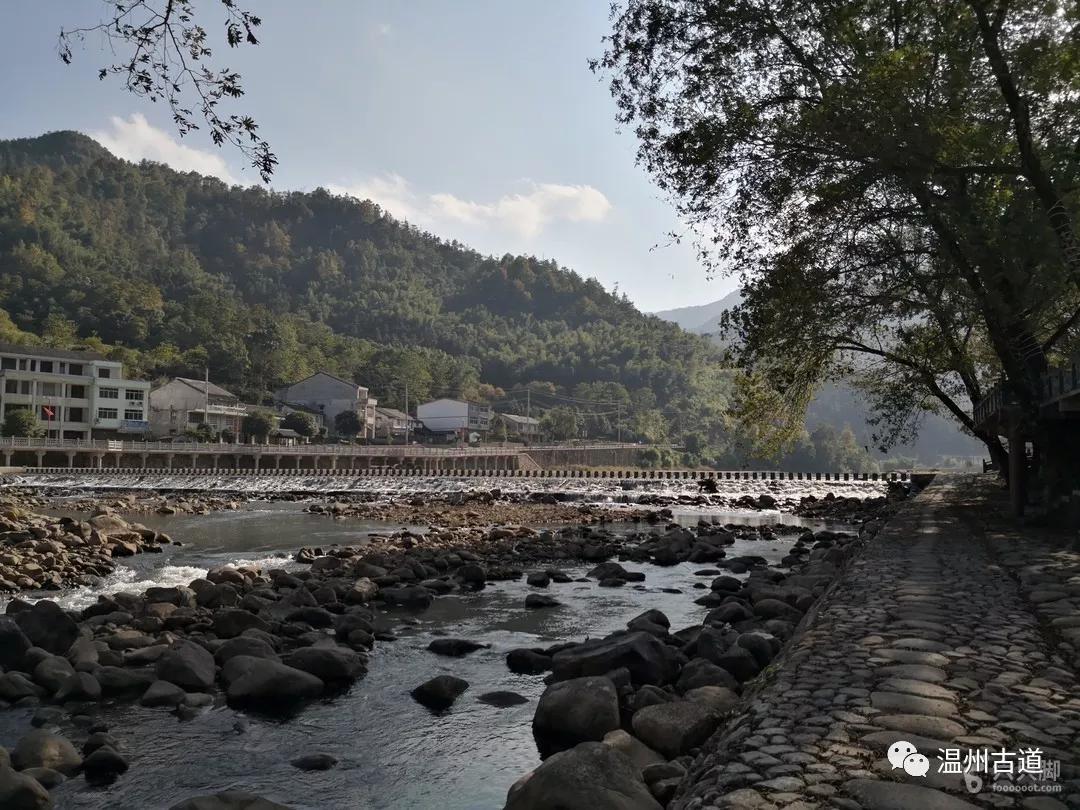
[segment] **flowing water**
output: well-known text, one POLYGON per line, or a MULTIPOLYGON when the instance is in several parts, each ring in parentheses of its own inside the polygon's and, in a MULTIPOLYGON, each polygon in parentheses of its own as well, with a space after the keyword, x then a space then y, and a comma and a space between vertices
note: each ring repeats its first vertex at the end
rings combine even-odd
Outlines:
MULTIPOLYGON (((247 789, 300 810, 476 810, 500 808, 513 781, 540 763, 529 725, 543 686, 542 677, 514 675, 503 662, 507 650, 607 634, 647 608, 663 609, 676 629, 701 621, 707 609, 694 605, 694 581, 711 581, 694 573, 706 566, 685 564, 667 568, 626 564, 629 569, 646 571, 645 584, 600 589, 595 582, 554 584, 547 590, 566 604, 553 610, 526 611, 522 604, 529 589, 522 581, 493 584, 480 592, 439 597, 426 613, 387 612, 399 640, 378 643, 371 655, 368 674, 341 695, 311 704, 289 721, 272 720, 216 706, 185 722, 163 709, 104 705, 100 713, 131 763, 131 769, 109 788, 91 788, 79 777, 52 791, 59 808, 134 810, 164 809, 183 798, 233 788, 247 789), (407 692, 441 672, 463 677, 471 684, 450 711, 437 716, 413 701, 407 692), (440 658, 425 649, 439 635, 468 638, 492 645, 461 659, 440 658), (305 773, 290 766, 291 759, 310 753, 329 753, 340 759, 336 769, 305 773), (503 710, 476 701, 480 694, 497 690, 515 691, 529 702, 503 710)), ((49 596, 72 608, 88 605, 101 591, 140 590, 155 584, 185 584, 214 566, 234 562, 289 567, 288 554, 300 546, 357 543, 369 532, 400 528, 372 522, 338 521, 303 513, 301 503, 270 503, 239 511, 197 516, 146 516, 137 520, 164 530, 185 545, 130 558, 102 587, 49 596)), ((787 552, 794 534, 777 541, 738 541, 728 555, 757 554, 775 562, 787 552)), ((15 709, 0 713, 0 745, 11 745, 28 729, 32 709, 15 709)), ((788 515, 713 513, 708 517, 723 522, 802 522, 788 515)), ((688 510, 677 512, 678 521, 695 524, 701 515, 688 510)), ((573 576, 582 576, 587 567, 564 567, 573 576)))

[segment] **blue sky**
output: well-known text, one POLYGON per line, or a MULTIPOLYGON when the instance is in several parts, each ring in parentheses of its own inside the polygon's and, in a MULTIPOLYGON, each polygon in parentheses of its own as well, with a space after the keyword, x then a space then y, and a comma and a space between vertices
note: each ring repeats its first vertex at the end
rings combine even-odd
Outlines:
MULTIPOLYGON (((618 133, 607 87, 587 69, 587 60, 603 51, 601 39, 609 28, 604 0, 488 0, 384 2, 261 0, 247 4, 264 19, 259 47, 229 52, 223 41, 216 2, 201 0, 218 62, 243 72, 247 95, 234 108, 255 116, 281 163, 272 184, 279 189, 312 189, 319 186, 374 199, 395 214, 444 237, 457 239, 486 253, 526 253, 549 258, 625 293, 643 310, 699 304, 721 297, 735 286, 731 279, 708 280, 688 244, 672 244, 667 234, 680 228, 672 209, 634 162, 635 141, 631 133, 618 133)), ((93 0, 7 0, 0 28, 0 138, 29 136, 56 129, 77 129, 92 135, 122 157, 154 159, 249 185, 259 178, 238 153, 215 148, 201 131, 179 140, 164 109, 129 95, 116 80, 97 81, 96 69, 110 60, 94 37, 75 50, 74 65, 64 66, 55 54, 59 28, 96 23, 102 6, 93 0)))

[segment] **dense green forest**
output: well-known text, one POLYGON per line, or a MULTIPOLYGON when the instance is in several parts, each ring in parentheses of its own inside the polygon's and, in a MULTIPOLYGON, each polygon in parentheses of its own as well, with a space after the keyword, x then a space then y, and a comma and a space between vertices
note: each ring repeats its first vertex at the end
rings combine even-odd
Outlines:
POLYGON ((557 264, 524 256, 489 257, 397 221, 372 203, 319 191, 279 193, 256 187, 243 188, 149 162, 136 165, 116 158, 88 137, 70 131, 0 142, 0 310, 0 339, 100 347, 146 377, 209 375, 250 402, 263 401, 274 388, 323 368, 368 386, 381 403, 401 408, 407 383, 411 402, 445 394, 484 398, 503 410, 571 410, 575 418, 548 420, 599 437, 669 441, 688 447, 690 462, 744 463, 746 440, 730 416, 733 378, 708 340, 636 309, 628 300, 557 264))

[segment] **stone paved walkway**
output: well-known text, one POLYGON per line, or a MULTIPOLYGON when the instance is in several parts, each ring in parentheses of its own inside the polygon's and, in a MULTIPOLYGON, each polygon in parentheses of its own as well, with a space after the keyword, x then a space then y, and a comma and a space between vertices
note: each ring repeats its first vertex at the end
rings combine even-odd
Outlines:
MULTIPOLYGON (((940 478, 909 504, 865 549, 819 605, 808 626, 743 713, 713 737, 695 763, 671 807, 680 810, 723 807, 799 810, 811 807, 882 810, 948 810, 992 806, 1048 810, 1080 806, 1080 696, 1075 670, 1080 622, 1080 554, 1010 530, 990 505, 995 496, 985 478, 940 478), (986 749, 993 752, 1038 749, 1042 762, 1061 761, 1060 793, 995 791, 994 762, 1011 761, 1019 771, 1019 758, 991 757, 980 789, 971 793, 962 773, 939 773, 940 749, 986 749), (922 778, 890 766, 885 750, 900 739, 911 743, 930 760, 930 771, 922 778)), ((1012 784, 1002 776, 997 786, 1012 784)))

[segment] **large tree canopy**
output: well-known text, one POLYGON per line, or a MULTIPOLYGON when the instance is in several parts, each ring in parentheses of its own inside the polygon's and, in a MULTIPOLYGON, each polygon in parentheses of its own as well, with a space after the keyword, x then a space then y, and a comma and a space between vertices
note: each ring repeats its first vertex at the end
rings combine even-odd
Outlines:
POLYGON ((740 334, 742 360, 764 373, 790 406, 805 405, 807 390, 829 377, 855 373, 881 406, 881 438, 886 444, 910 429, 924 410, 946 410, 1000 455, 1001 444, 972 421, 971 405, 1003 371, 1017 388, 1022 407, 1034 414, 1039 376, 1050 354, 1067 349, 1080 305, 1080 254, 1075 239, 1080 140, 1080 12, 1074 3, 1028 0, 656 0, 631 0, 613 9, 614 32, 598 68, 609 74, 621 121, 636 128, 640 160, 677 204, 712 268, 741 273, 746 301, 730 322, 740 334))

